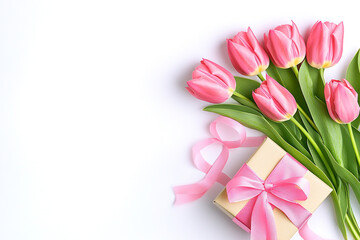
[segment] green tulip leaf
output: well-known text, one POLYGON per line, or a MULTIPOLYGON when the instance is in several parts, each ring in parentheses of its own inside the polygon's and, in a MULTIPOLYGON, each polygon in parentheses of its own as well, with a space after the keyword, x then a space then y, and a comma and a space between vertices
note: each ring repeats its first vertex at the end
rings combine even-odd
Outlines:
POLYGON ((339 181, 339 185, 337 188, 337 195, 339 200, 342 216, 343 220, 345 220, 345 216, 346 216, 348 210, 349 200, 349 193, 348 184, 344 183, 343 181, 339 181))
POLYGON ((252 93, 256 88, 260 87, 260 83, 254 80, 246 78, 235 76, 236 83, 236 87, 235 91, 241 94, 249 99, 253 101, 252 93))
POLYGON ((323 162, 318 154, 312 144, 311 145, 309 141, 308 142, 308 146, 312 157, 314 162, 318 168, 319 167, 328 177, 329 175, 329 174, 323 163, 323 162))
MULTIPOLYGON (((360 51, 359 49, 350 63, 347 69, 346 74, 346 80, 350 82, 350 83, 354 88, 356 92, 360 93, 360 51)), ((360 115, 357 119, 352 122, 352 125, 356 128, 358 128, 360 125, 360 115)), ((358 99, 359 104, 360 103, 360 99, 358 99)))
POLYGON ((300 69, 299 76, 299 81, 302 92, 304 96, 313 119, 315 123, 318 128, 323 140, 325 144, 334 156, 335 159, 340 163, 342 159, 343 138, 342 137, 341 126, 332 120, 328 113, 325 103, 323 102, 324 98, 324 85, 320 75, 320 70, 313 68, 304 60, 300 69))
POLYGON ((281 124, 288 129, 289 129, 289 131, 293 133, 297 140, 298 138, 299 142, 302 138, 304 136, 302 135, 300 130, 296 126, 293 122, 289 121, 284 121, 286 122, 282 122, 281 124))
MULTIPOLYGON (((357 179, 359 175, 358 172, 358 166, 354 150, 352 144, 348 129, 345 123, 341 125, 341 129, 343 137, 343 143, 342 160, 344 167, 350 171, 357 179)), ((355 139, 355 130, 353 130, 354 136, 355 139)))
POLYGON ((344 167, 339 164, 332 155, 329 149, 324 145, 319 145, 322 151, 331 162, 336 173, 341 179, 350 185, 359 203, 360 203, 360 183, 358 179, 348 170, 344 167))
POLYGON ((252 94, 253 91, 260 86, 260 83, 251 79, 240 77, 235 76, 236 83, 236 87, 235 91, 243 96, 249 100, 247 100, 239 97, 235 95, 232 95, 232 98, 241 104, 249 107, 258 111, 259 111, 253 99, 252 94))

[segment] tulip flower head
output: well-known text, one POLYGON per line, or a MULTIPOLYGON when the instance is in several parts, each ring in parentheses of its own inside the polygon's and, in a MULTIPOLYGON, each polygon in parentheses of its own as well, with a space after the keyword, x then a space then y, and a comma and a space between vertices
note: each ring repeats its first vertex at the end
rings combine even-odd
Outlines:
POLYGON ((359 113, 358 94, 347 80, 344 79, 340 80, 332 80, 325 85, 324 93, 327 107, 329 114, 332 119, 338 123, 343 124, 350 123, 358 117, 359 113))
POLYGON ((227 42, 228 53, 233 66, 240 74, 248 76, 254 76, 267 69, 269 65, 269 58, 266 53, 262 46, 261 46, 250 28, 248 28, 247 32, 240 32, 232 39, 228 39, 227 42))
POLYGON ((289 120, 295 114, 297 110, 297 105, 295 100, 291 93, 287 89, 280 85, 277 81, 270 77, 271 76, 266 75, 266 81, 262 82, 259 88, 258 88, 252 93, 254 101, 262 113, 273 121, 280 122, 289 120))
POLYGON ((279 26, 269 31, 268 36, 264 34, 264 38, 265 46, 267 50, 274 65, 280 68, 289 68, 297 65, 302 62, 305 56, 306 51, 305 42, 298 29, 294 22, 292 22, 292 25, 287 25, 289 24, 279 26))
POLYGON ((231 97, 234 91, 236 86, 236 82, 232 74, 224 68, 213 62, 204 58, 200 63, 192 73, 192 80, 187 81, 188 87, 185 88, 195 97, 201 100, 206 101, 212 103, 220 103, 224 102, 231 97))
POLYGON ((327 68, 332 66, 338 63, 342 55, 343 49, 344 26, 342 22, 337 25, 333 23, 327 22, 321 23, 323 22, 319 21, 313 26, 307 41, 307 59, 310 65, 316 68, 327 68))

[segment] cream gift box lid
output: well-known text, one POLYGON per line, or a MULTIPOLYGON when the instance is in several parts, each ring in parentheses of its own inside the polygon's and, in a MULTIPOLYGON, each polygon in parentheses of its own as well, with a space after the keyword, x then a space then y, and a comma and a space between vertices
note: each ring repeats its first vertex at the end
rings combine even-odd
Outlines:
MULTIPOLYGON (((269 138, 266 139, 260 147, 250 159, 247 163, 250 168, 262 179, 266 179, 281 159, 285 156, 286 152, 269 138)), ((313 213, 332 191, 330 187, 309 171, 303 176, 310 182, 310 191, 307 200, 297 202, 309 211, 313 213)), ((277 232, 278 236, 278 240, 289 240, 298 230, 294 224, 278 209, 275 207, 273 211, 275 219, 277 232)), ((229 203, 226 190, 225 188, 216 198, 213 202, 232 219, 240 212, 240 210, 244 207, 248 201, 244 201, 233 203, 229 203)))

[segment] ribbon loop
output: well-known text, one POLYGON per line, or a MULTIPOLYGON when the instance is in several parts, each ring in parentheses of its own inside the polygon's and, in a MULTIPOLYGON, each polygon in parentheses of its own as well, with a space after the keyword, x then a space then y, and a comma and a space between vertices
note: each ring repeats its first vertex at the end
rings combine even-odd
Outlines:
MULTIPOLYGON (((209 164, 204 158, 201 153, 201 150, 205 148, 214 143, 221 143, 218 139, 214 138, 208 138, 210 139, 205 139, 199 142, 193 146, 192 151, 192 159, 194 164, 198 169, 206 174, 208 174, 208 173, 213 166, 213 165, 209 164)), ((222 172, 218 175, 217 181, 224 186, 230 181, 230 177, 225 174, 222 172)), ((220 158, 222 159, 222 155, 227 155, 228 157, 228 149, 224 146, 222 146, 222 150, 217 159, 215 162, 220 158)))
POLYGON ((206 174, 204 178, 198 182, 190 185, 177 186, 173 188, 176 197, 175 202, 176 205, 193 201, 203 196, 211 187, 215 182, 219 182, 225 186, 230 180, 228 176, 222 172, 225 165, 228 159, 229 149, 236 148, 244 145, 249 146, 259 146, 264 140, 265 136, 246 138, 246 131, 245 127, 235 120, 226 117, 220 116, 210 124, 210 132, 214 138, 209 138, 201 141, 194 145, 192 149, 192 160, 194 164, 198 169, 206 174), (213 164, 208 163, 201 154, 201 150, 214 143, 218 143, 222 144, 222 150, 221 152, 213 164), (236 134, 236 140, 228 141, 222 139, 217 129, 217 124, 223 124, 232 129, 236 134))
POLYGON ((230 149, 239 147, 242 145, 246 138, 246 131, 244 127, 240 124, 234 120, 226 117, 220 116, 210 124, 209 130, 212 135, 221 142, 228 148, 230 149), (222 139, 217 129, 217 128, 218 123, 219 124, 225 125, 229 127, 234 131, 236 131, 236 134, 238 138, 236 140, 228 141, 222 139))
POLYGON ((262 143, 266 137, 267 136, 261 135, 263 136, 247 137, 247 136, 245 127, 238 122, 230 118, 225 117, 223 116, 219 116, 218 118, 211 123, 209 128, 210 132, 214 137, 220 141, 230 149, 234 148, 243 147, 256 147, 262 144, 262 143), (234 131, 235 131, 237 136, 239 137, 235 140, 224 140, 220 135, 216 127, 220 124, 224 125, 230 128, 234 131))
POLYGON ((305 201, 310 192, 309 183, 305 178, 296 177, 294 178, 290 178, 282 181, 276 184, 272 184, 273 186, 271 190, 270 190, 272 194, 280 198, 290 201, 294 202, 297 201, 305 201))
POLYGON ((259 195, 265 190, 264 185, 264 181, 260 178, 257 175, 247 164, 244 164, 240 171, 244 174, 235 176, 226 186, 228 198, 230 203, 246 200, 250 199, 259 195))

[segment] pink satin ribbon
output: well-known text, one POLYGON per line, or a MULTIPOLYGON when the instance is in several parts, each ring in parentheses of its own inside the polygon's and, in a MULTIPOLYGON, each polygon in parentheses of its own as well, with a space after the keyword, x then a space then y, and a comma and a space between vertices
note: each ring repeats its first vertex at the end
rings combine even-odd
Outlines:
POLYGON ((266 179, 267 180, 263 180, 245 163, 235 176, 226 186, 229 202, 235 202, 249 200, 245 206, 236 216, 233 221, 245 230, 251 233, 251 240, 277 240, 277 234, 273 212, 273 208, 277 208, 283 212, 293 224, 297 227, 302 238, 306 240, 321 240, 323 239, 309 229, 307 222, 312 213, 296 202, 306 200, 310 190, 310 185, 307 179, 303 177, 308 170, 299 163, 290 155, 286 154, 266 179))
POLYGON ((210 124, 210 132, 214 138, 204 139, 193 146, 192 151, 192 160, 195 166, 201 171, 205 173, 204 178, 198 182, 193 184, 178 186, 173 188, 175 195, 175 205, 178 205, 193 201, 203 196, 211 187, 216 181, 227 187, 230 202, 248 200, 249 201, 233 220, 234 222, 247 231, 251 233, 251 240, 276 240, 277 236, 273 212, 273 208, 278 208, 298 227, 300 236, 306 240, 325 240, 313 232, 308 225, 308 220, 311 215, 311 213, 300 205, 295 202, 298 200, 305 200, 309 192, 309 184, 303 176, 308 170, 305 168, 288 154, 281 160, 265 181, 260 178, 245 163, 232 180, 227 175, 222 172, 229 155, 229 149, 240 147, 255 147, 261 145, 266 136, 252 137, 246 137, 246 131, 245 127, 236 121, 226 117, 220 116, 210 124), (201 150, 214 143, 218 143, 222 144, 222 149, 220 154, 212 165, 207 162, 201 154, 201 150), (217 129, 217 124, 224 124, 236 131, 238 138, 232 141, 227 141, 222 139, 217 129))
POLYGON ((228 176, 222 172, 225 165, 228 159, 229 153, 229 149, 241 147, 255 147, 260 145, 264 140, 266 136, 248 137, 246 135, 246 128, 238 122, 232 119, 226 117, 220 116, 210 124, 210 132, 214 138, 209 138, 201 141, 194 145, 192 149, 192 159, 194 164, 198 169, 206 174, 203 179, 196 183, 187 185, 177 186, 173 188, 175 195, 175 205, 178 205, 193 201, 202 197, 211 187, 216 181, 225 186, 230 180, 228 176), (212 165, 205 160, 201 154, 201 150, 214 143, 218 143, 222 144, 222 149, 220 154, 212 165), (236 131, 237 136, 237 140, 227 141, 221 138, 217 128, 217 124, 223 124, 236 131))

